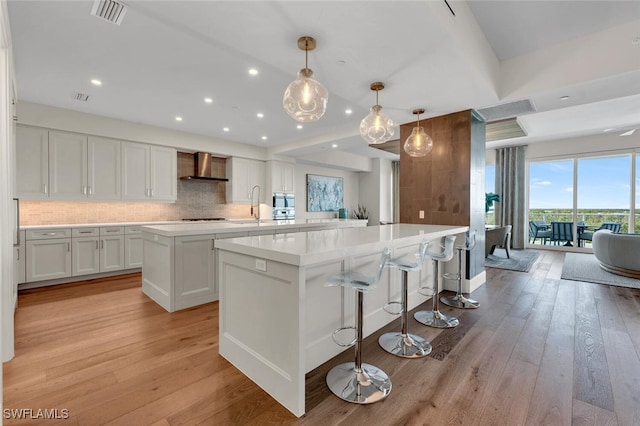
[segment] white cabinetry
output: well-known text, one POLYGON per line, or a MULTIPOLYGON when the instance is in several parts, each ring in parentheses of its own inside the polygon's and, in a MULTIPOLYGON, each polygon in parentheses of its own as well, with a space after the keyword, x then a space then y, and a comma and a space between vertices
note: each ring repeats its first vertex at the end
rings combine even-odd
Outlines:
POLYGON ((124 249, 125 257, 125 269, 141 268, 143 259, 142 254, 143 247, 142 236, 140 226, 127 226, 125 229, 124 243, 125 247, 124 249))
MULTIPOLYGON (((226 175, 229 179, 226 185, 226 198, 228 203, 251 203, 251 190, 257 184, 260 188, 260 202, 264 202, 265 198, 265 162, 236 157, 227 158, 226 165, 226 175)), ((257 197, 259 191, 255 190, 255 196, 257 197)))
POLYGON ((217 300, 218 296, 215 275, 214 235, 201 235, 197 236, 179 237, 175 238, 175 283, 174 290, 175 310, 181 309, 207 302, 217 300))
POLYGON ((270 162, 271 192, 295 193, 295 164, 275 161, 270 162))
POLYGON ((125 269, 124 227, 114 226, 116 227, 92 228, 77 228, 72 230, 72 274, 73 276, 115 271, 125 269))
POLYGON ((42 128, 21 126, 19 124, 16 129, 16 189, 18 196, 24 199, 35 200, 48 198, 48 187, 49 171, 48 160, 49 156, 48 149, 48 131, 42 128))
POLYGON ((16 142, 17 154, 17 192, 21 198, 33 200, 40 199, 67 200, 119 200, 121 186, 120 149, 121 141, 74 133, 55 131, 18 125, 16 142))
POLYGON ((177 154, 176 149, 136 143, 124 142, 122 149, 123 179, 122 184, 122 199, 129 200, 175 201, 177 197, 177 154))
POLYGON ((18 244, 13 248, 14 252, 14 284, 19 284, 25 282, 26 278, 25 245, 25 231, 19 231, 18 244))
POLYGON ((70 200, 86 200, 87 194, 87 136, 81 134, 53 131, 49 131, 49 178, 50 188, 49 193, 51 198, 70 200))
POLYGON ((26 281, 35 281, 62 278, 71 276, 71 229, 63 228, 39 230, 31 230, 26 232, 26 281))

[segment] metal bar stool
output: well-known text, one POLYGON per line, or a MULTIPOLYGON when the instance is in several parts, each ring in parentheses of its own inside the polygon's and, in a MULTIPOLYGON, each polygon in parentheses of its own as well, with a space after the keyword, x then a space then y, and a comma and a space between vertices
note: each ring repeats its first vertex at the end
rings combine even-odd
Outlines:
POLYGON ((432 311, 422 310, 415 313, 414 318, 419 322, 428 326, 440 328, 451 328, 459 325, 459 321, 456 317, 445 315, 439 311, 438 282, 439 277, 438 272, 438 267, 440 262, 446 262, 451 260, 453 256, 453 248, 456 236, 450 235, 445 237, 445 242, 442 252, 438 253, 430 253, 426 254, 433 260, 433 281, 434 295, 432 298, 432 311))
POLYGON ((467 309, 475 309, 481 306, 479 302, 465 296, 462 292, 462 252, 465 251, 471 250, 475 247, 476 241, 476 231, 474 230, 471 234, 467 233, 464 247, 459 245, 454 247, 457 252, 457 259, 458 265, 456 274, 447 273, 443 274, 444 279, 457 280, 457 292, 455 296, 444 296, 440 298, 440 301, 446 305, 458 308, 467 309))
POLYGON ((363 294, 376 286, 380 279, 384 268, 390 257, 390 250, 386 247, 382 254, 376 275, 372 277, 356 272, 345 272, 330 278, 328 285, 353 288, 357 293, 356 334, 355 340, 348 344, 341 344, 335 337, 337 333, 345 328, 340 328, 333 333, 334 341, 341 346, 350 346, 355 343, 355 362, 351 362, 340 364, 334 367, 327 373, 326 382, 330 390, 338 397, 349 402, 361 404, 370 404, 384 399, 391 392, 391 381, 386 373, 373 365, 362 363, 363 315, 363 294))
MULTIPOLYGON (((402 297, 400 302, 391 302, 386 305, 393 304, 400 304, 401 310, 401 332, 388 332, 379 337, 379 343, 382 348, 388 352, 394 355, 407 358, 418 358, 426 356, 432 351, 432 347, 430 343, 424 339, 416 335, 408 333, 408 275, 409 271, 416 271, 421 270, 427 255, 429 240, 423 239, 420 245, 419 251, 413 255, 394 259, 387 262, 387 266, 398 269, 402 271, 402 297)), ((396 313, 388 310, 385 306, 386 311, 392 313, 396 313)))

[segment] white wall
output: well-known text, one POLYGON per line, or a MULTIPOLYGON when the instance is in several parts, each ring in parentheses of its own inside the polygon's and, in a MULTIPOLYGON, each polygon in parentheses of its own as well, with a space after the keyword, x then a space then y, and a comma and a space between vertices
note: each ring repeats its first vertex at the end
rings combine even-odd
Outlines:
POLYGON ((391 160, 387 159, 376 158, 372 160, 372 168, 371 172, 363 172, 359 173, 360 196, 360 204, 364 205, 369 211, 369 225, 377 225, 380 221, 391 222, 393 219, 393 211, 391 191, 391 160))
POLYGON ((326 176, 341 177, 344 179, 344 206, 349 209, 349 216, 354 211, 359 201, 359 191, 360 189, 358 173, 335 169, 309 165, 302 163, 296 164, 295 183, 296 211, 296 219, 334 218, 337 217, 337 212, 307 212, 307 201, 306 174, 314 174, 326 176))

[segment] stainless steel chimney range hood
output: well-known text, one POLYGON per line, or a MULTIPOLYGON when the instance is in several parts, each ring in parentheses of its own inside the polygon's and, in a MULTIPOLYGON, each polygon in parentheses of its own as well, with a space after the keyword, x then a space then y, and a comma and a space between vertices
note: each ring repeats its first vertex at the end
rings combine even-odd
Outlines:
POLYGON ((194 155, 194 174, 189 176, 184 176, 179 179, 184 180, 189 180, 212 181, 221 181, 225 182, 230 180, 228 178, 220 177, 215 177, 211 176, 211 154, 203 152, 195 152, 194 155))

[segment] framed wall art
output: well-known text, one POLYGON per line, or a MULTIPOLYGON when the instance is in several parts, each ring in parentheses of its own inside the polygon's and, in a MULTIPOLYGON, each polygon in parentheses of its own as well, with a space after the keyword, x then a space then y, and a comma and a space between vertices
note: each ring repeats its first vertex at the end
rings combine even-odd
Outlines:
POLYGON ((307 174, 307 212, 336 211, 343 207, 344 190, 342 177, 335 177, 307 174))

